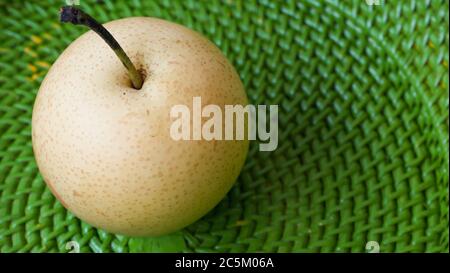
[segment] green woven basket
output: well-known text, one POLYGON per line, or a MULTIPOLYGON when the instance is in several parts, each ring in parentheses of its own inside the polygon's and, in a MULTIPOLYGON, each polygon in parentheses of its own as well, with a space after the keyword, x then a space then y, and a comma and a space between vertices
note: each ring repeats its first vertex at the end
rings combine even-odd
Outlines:
POLYGON ((58 9, 65 1, 0 1, 0 252, 68 252, 75 241, 81 252, 148 252, 365 252, 368 245, 379 245, 380 252, 449 252, 449 175, 448 124, 449 4, 447 0, 385 1, 316 1, 312 0, 180 1, 169 0, 101 1, 80 0, 81 7, 102 22, 130 16, 153 16, 180 23, 205 35, 221 48, 240 74, 252 104, 279 104, 279 146, 275 152, 259 152, 257 142, 252 143, 246 164, 236 184, 221 203, 203 218, 180 232, 157 238, 131 238, 115 235, 92 227, 73 216, 52 195, 41 178, 34 159, 31 143, 31 114, 36 92, 49 67, 69 44, 87 29, 58 23, 58 9))

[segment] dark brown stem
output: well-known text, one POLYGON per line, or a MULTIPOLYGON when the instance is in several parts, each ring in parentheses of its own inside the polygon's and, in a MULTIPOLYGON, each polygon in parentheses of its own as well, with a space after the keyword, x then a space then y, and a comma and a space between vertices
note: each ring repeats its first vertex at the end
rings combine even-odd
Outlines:
POLYGON ((78 8, 71 6, 65 6, 60 9, 60 22, 69 22, 76 25, 84 25, 88 27, 92 30, 96 32, 112 49, 121 61, 127 70, 133 86, 135 89, 139 89, 142 87, 143 81, 141 74, 138 72, 133 64, 122 48, 112 35, 105 28, 89 15, 78 8))

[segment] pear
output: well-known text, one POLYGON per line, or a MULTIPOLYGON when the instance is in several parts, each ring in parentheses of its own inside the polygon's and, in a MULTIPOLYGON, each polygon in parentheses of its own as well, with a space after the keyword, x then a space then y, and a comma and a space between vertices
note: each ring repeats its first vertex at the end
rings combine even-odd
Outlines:
POLYGON ((62 205, 82 220, 94 226, 113 233, 135 236, 156 236, 174 232, 198 220, 220 202, 235 182, 244 163, 248 150, 248 140, 174 140, 170 135, 170 128, 174 120, 169 113, 174 105, 185 105, 191 108, 193 97, 201 97, 203 104, 215 104, 222 108, 226 105, 247 105, 247 97, 240 79, 234 68, 215 45, 199 34, 183 26, 156 18, 132 17, 109 22, 103 26, 116 40, 131 63, 118 58, 117 47, 110 48, 111 41, 104 42, 98 34, 98 28, 87 32, 70 44, 52 66, 42 83, 35 101, 32 118, 32 141, 35 158, 41 174, 50 190, 62 205))

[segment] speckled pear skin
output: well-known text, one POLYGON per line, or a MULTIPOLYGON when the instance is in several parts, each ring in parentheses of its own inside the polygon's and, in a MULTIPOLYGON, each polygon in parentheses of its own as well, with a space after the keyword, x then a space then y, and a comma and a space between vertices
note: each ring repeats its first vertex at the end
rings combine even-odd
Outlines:
POLYGON ((32 120, 32 139, 35 156, 40 172, 52 192, 64 206, 81 219, 94 226, 115 233, 134 236, 154 236, 174 232, 196 221, 214 207, 226 194, 236 180, 244 163, 248 150, 248 141, 175 141, 170 136, 170 126, 174 119, 169 116, 172 105, 184 104, 191 108, 193 96, 200 96, 204 105, 247 104, 247 98, 238 74, 216 46, 200 35, 180 25, 153 18, 136 17, 113 21, 104 25, 117 40, 135 65, 147 73, 142 90, 133 90, 125 69, 113 52, 101 38, 92 31, 88 31, 72 43, 54 63, 41 85, 34 106, 32 120))

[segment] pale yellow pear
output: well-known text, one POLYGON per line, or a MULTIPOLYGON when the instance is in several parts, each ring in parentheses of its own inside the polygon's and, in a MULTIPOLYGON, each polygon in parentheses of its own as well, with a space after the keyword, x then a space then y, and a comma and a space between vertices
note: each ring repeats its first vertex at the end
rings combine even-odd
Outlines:
POLYGON ((32 123, 32 136, 34 153, 40 172, 50 189, 63 205, 81 219, 94 226, 115 233, 127 235, 162 235, 178 230, 196 221, 214 207, 226 194, 236 180, 244 163, 248 149, 248 141, 175 141, 170 136, 170 127, 173 121, 169 114, 172 105, 183 104, 191 107, 193 97, 200 96, 203 105, 216 104, 222 107, 226 105, 247 105, 247 98, 238 74, 215 45, 197 33, 182 26, 159 19, 136 17, 113 21, 104 25, 116 39, 138 69, 145 71, 146 76, 141 90, 132 89, 126 69, 108 45, 94 31, 89 31, 73 42, 61 55, 53 65, 41 85, 34 105, 32 123))

